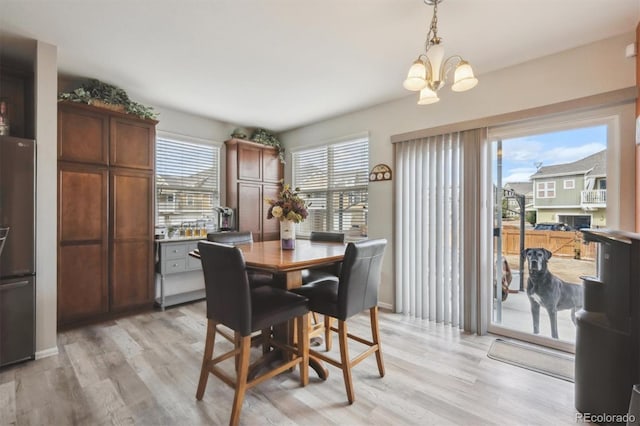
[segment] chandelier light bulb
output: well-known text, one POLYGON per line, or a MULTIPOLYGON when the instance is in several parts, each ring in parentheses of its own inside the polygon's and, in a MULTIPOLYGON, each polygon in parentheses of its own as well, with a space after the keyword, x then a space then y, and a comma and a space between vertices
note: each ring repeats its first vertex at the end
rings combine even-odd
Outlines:
POLYGON ((418 103, 420 105, 425 105, 435 103, 439 101, 440 100, 436 92, 427 86, 427 87, 423 88, 420 92, 418 103))

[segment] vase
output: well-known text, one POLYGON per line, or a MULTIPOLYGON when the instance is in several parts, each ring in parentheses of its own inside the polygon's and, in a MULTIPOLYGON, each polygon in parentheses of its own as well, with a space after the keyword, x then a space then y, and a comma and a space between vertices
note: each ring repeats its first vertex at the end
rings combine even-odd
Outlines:
POLYGON ((295 237, 296 239, 295 230, 295 223, 290 220, 285 219, 280 221, 280 230, 281 248, 284 250, 291 250, 295 249, 295 237))

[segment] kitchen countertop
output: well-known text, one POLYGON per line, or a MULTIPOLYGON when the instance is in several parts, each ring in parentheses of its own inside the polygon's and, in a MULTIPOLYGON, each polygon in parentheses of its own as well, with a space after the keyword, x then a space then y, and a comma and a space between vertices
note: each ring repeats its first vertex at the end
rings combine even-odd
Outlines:
POLYGON ((155 239, 154 241, 157 243, 167 243, 176 242, 193 241, 206 240, 207 238, 206 236, 202 237, 203 236, 199 236, 195 237, 181 237, 173 238, 155 239))

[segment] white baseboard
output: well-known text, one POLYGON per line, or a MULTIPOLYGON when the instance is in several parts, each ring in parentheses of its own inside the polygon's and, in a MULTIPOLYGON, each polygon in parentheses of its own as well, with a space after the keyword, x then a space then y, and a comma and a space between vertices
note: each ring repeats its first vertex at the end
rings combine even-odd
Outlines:
POLYGON ((378 302, 378 307, 380 308, 389 310, 393 312, 393 305, 388 303, 378 302))
POLYGON ((52 356, 58 355, 59 352, 57 346, 43 350, 35 352, 35 358, 36 360, 52 356))

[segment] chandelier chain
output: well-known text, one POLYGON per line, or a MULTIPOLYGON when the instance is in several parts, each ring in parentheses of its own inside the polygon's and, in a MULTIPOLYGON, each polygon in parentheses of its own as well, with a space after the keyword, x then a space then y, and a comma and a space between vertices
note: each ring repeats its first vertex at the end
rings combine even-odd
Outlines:
POLYGON ((431 22, 429 31, 427 35, 426 47, 427 52, 431 46, 440 42, 440 39, 437 34, 437 26, 438 22, 437 11, 438 1, 433 2, 433 14, 431 22))

